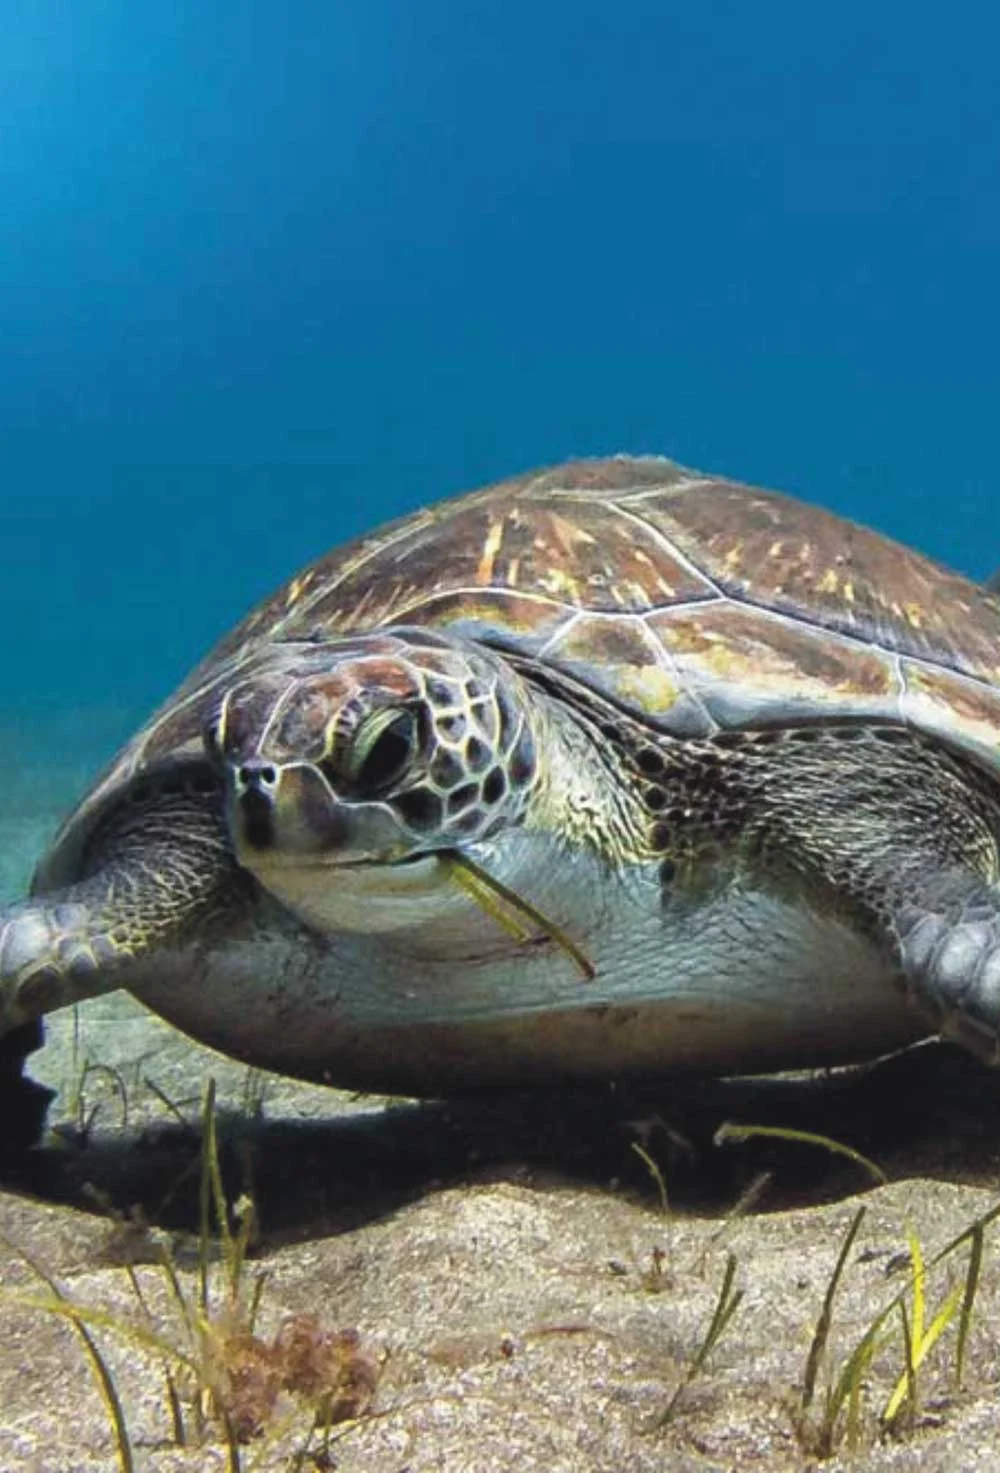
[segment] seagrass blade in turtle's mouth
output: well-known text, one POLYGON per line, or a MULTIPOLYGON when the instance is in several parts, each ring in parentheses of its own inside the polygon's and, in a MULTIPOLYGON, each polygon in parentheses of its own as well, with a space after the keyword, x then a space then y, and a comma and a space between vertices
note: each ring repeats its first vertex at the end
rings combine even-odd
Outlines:
MULTIPOLYGON (((483 867, 459 850, 422 851, 388 863, 385 867, 398 871, 433 859, 443 867, 448 879, 483 910, 485 914, 518 943, 529 944, 548 939, 571 960, 586 981, 594 980, 596 968, 586 953, 565 930, 514 889, 493 876, 483 867)), ((343 868, 359 867, 354 863, 343 868)))
POLYGON ((589 958, 564 929, 551 920, 516 891, 502 883, 466 855, 458 851, 444 851, 440 856, 452 881, 481 907, 483 911, 517 941, 527 943, 546 938, 552 942, 572 960, 585 980, 590 981, 596 976, 596 969, 589 958))

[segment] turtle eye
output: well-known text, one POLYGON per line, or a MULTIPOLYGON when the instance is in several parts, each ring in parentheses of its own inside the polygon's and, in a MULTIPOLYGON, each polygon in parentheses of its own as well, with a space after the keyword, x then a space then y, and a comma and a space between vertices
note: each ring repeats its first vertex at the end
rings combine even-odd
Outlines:
POLYGON ((408 710, 391 708, 377 712, 365 721, 360 728, 345 762, 345 774, 354 792, 363 797, 375 797, 391 787, 403 776, 411 761, 417 742, 417 722, 414 714, 408 710))

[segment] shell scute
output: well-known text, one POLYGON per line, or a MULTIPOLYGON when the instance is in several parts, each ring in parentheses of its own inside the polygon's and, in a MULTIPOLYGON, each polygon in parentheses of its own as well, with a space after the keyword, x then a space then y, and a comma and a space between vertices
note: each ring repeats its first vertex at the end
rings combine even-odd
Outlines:
POLYGON ((411 626, 427 625, 436 628, 446 628, 451 632, 498 647, 509 647, 534 656, 573 618, 573 610, 554 600, 523 593, 509 593, 502 590, 476 589, 440 594, 400 610, 399 622, 411 626))
POLYGON ((672 601, 714 596, 708 582, 685 562, 670 557, 653 531, 607 501, 565 495, 550 505, 497 494, 455 507, 446 521, 423 523, 393 543, 375 563, 359 558, 337 572, 314 578, 311 592, 291 607, 275 610, 272 625, 288 638, 306 626, 335 633, 420 618, 423 608, 439 608, 438 599, 464 595, 474 602, 478 592, 527 594, 573 609, 635 613, 672 601))
POLYGON ((1000 623, 997 600, 985 590, 906 547, 816 506, 777 493, 719 480, 705 480, 695 488, 640 498, 641 515, 692 560, 725 596, 787 614, 902 654, 938 663, 991 683, 1000 679, 1000 623))
POLYGON ((901 711, 908 724, 962 750, 982 764, 1000 771, 1000 696, 995 689, 948 670, 905 661, 901 664, 906 686, 901 699, 901 711))
POLYGON ((712 725, 666 658, 663 648, 642 618, 614 618, 582 614, 568 623, 564 630, 544 648, 544 662, 587 685, 596 685, 602 694, 644 719, 690 734, 707 734, 712 725), (595 670, 600 672, 595 682, 595 670))
POLYGON ((891 655, 872 646, 849 640, 821 628, 726 601, 703 609, 668 610, 649 616, 648 623, 657 636, 684 686, 701 702, 713 721, 723 727, 746 727, 822 719, 825 714, 840 718, 900 720, 900 685, 891 655))

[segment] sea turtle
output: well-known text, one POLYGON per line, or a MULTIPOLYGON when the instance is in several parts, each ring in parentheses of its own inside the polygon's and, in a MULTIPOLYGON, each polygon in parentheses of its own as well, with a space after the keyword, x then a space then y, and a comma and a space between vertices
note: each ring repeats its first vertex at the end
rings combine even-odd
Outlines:
POLYGON ((851 1061, 945 1032, 992 1061, 1000 1015, 1000 604, 991 593, 872 532, 782 495, 687 471, 664 459, 614 457, 531 473, 406 517, 323 558, 291 580, 226 637, 125 749, 71 819, 38 869, 32 898, 0 915, 0 1016, 7 1031, 75 1000, 122 986, 196 1038, 263 1067, 344 1086, 421 1095, 574 1076, 689 1070, 743 1072, 851 1061))

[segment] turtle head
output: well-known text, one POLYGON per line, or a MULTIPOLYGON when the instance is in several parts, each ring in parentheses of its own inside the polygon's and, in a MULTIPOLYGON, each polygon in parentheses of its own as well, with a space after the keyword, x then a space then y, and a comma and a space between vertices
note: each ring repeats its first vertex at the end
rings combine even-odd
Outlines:
POLYGON ((521 818, 538 770, 529 704, 518 676, 500 657, 467 642, 423 630, 402 628, 367 636, 275 645, 235 673, 204 733, 209 756, 225 771, 230 829, 239 861, 274 892, 283 889, 278 872, 296 869, 354 871, 416 868, 417 862, 485 840, 521 818))

